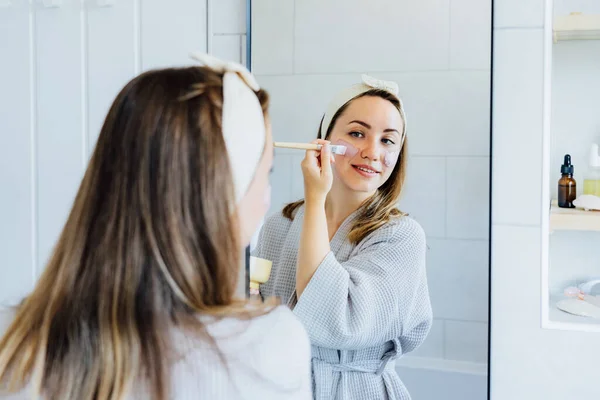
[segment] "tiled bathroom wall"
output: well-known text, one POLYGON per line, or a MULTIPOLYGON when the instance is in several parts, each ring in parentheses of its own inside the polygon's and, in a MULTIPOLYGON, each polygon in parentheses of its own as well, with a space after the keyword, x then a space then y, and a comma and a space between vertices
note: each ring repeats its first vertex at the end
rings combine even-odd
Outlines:
MULTIPOLYGON (((317 129, 328 101, 338 89, 359 81, 361 72, 398 82, 407 113, 410 158, 407 182, 400 206, 422 224, 428 236, 428 274, 435 318, 433 329, 427 341, 414 355, 418 356, 485 363, 487 358, 488 257, 489 181, 491 6, 490 1, 468 0, 376 1, 342 0, 253 0, 252 27, 252 67, 260 82, 272 95, 271 111, 274 139, 280 141, 309 141, 316 138, 317 129)), ((300 168, 302 152, 278 149, 272 178, 273 196, 272 212, 277 212, 285 204, 303 197, 303 183, 300 168)))
POLYGON ((246 34, 247 30, 246 11, 246 0, 213 0, 210 4, 213 8, 209 10, 211 25, 211 36, 209 39, 209 44, 211 53, 218 57, 246 65, 246 34))
POLYGON ((0 65, 0 223, 0 303, 16 301, 29 291, 43 268, 67 216, 84 170, 109 106, 121 87, 137 73, 151 68, 192 63, 188 55, 192 51, 206 51, 209 44, 214 54, 239 61, 245 58, 246 0, 225 0, 211 1, 209 11, 206 0, 119 0, 104 8, 95 1, 63 0, 59 7, 45 7, 41 1, 15 0, 0 3, 0 47, 2 54, 0 65))

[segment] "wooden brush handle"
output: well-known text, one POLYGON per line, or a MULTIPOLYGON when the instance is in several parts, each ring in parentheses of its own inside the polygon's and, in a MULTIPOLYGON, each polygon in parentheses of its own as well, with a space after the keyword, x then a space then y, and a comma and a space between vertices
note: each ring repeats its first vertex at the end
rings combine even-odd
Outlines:
POLYGON ((322 146, 322 145, 318 144, 304 143, 282 142, 274 142, 274 147, 279 148, 299 149, 302 150, 320 150, 322 146))

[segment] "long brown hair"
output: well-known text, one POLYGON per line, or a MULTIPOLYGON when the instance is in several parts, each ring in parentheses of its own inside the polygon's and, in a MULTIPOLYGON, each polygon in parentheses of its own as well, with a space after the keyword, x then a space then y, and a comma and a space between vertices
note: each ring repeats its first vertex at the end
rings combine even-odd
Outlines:
MULTIPOLYGON (((167 330, 175 325, 216 344, 197 317, 199 313, 219 317, 231 315, 246 319, 269 312, 264 308, 253 311, 244 311, 245 301, 234 298, 241 252, 236 217, 232 215, 233 191, 231 172, 221 128, 223 76, 203 66, 149 71, 135 78, 124 87, 112 104, 68 218, 48 264, 34 290, 17 309, 15 318, 0 343, 0 387, 19 390, 31 383, 38 394, 48 399, 122 399, 133 385, 142 382, 154 399, 166 399, 169 392, 169 360, 174 358, 167 330)), ((266 114, 268 95, 260 90, 257 94, 266 114)))
MULTIPOLYGON (((404 143, 397 162, 388 180, 370 197, 360 206, 360 211, 351 228, 349 235, 349 239, 353 244, 357 244, 373 232, 394 218, 406 215, 398 209, 397 205, 405 179, 408 153, 406 131, 406 121, 403 121, 404 127, 404 143)), ((358 98, 368 96, 379 97, 391 102, 400 112, 402 105, 395 97, 386 91, 378 89, 372 89, 355 97, 339 108, 334 115, 325 135, 324 139, 329 139, 335 123, 353 101, 358 98)), ((304 199, 286 205, 282 211, 283 215, 290 220, 294 219, 295 211, 304 203, 304 199)), ((318 138, 322 138, 321 125, 319 129, 318 138)))

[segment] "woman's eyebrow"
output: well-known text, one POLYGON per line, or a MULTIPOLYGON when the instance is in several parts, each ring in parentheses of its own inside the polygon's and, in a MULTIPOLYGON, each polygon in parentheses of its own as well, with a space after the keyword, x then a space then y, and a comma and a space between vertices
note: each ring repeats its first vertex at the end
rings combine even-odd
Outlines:
POLYGON ((368 129, 371 129, 371 126, 368 124, 362 121, 358 120, 354 120, 352 121, 351 121, 347 124, 349 125, 353 123, 356 123, 361 125, 368 129))

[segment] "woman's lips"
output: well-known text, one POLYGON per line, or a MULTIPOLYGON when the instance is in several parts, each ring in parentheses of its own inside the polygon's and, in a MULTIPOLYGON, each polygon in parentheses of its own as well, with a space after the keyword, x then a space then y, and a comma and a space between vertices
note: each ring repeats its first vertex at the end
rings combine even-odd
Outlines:
POLYGON ((373 168, 373 167, 366 165, 352 165, 356 172, 365 177, 370 178, 377 176, 380 172, 373 168))

